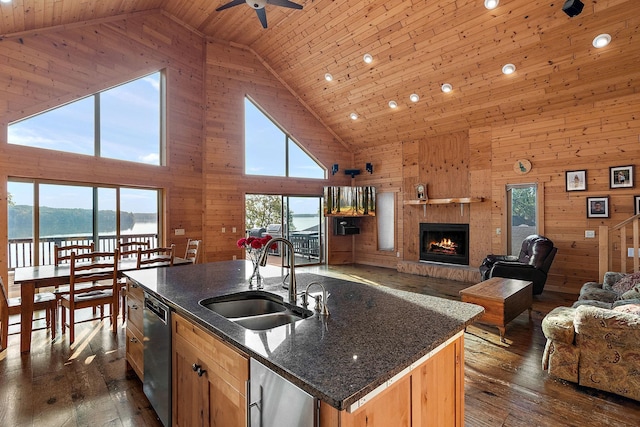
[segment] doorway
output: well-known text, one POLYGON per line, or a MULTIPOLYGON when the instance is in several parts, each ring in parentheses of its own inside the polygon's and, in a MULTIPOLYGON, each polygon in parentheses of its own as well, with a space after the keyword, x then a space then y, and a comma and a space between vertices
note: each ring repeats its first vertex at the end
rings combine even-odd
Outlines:
MULTIPOLYGON (((245 198, 245 223, 247 235, 258 237, 268 234, 274 237, 283 237, 291 241, 294 247, 295 265, 311 265, 324 263, 323 251, 325 238, 324 233, 324 218, 322 214, 322 197, 312 196, 295 196, 247 194, 245 198)), ((282 244, 272 254, 281 256, 281 264, 284 266, 288 265, 288 253, 281 254, 280 251, 285 249, 282 244)))

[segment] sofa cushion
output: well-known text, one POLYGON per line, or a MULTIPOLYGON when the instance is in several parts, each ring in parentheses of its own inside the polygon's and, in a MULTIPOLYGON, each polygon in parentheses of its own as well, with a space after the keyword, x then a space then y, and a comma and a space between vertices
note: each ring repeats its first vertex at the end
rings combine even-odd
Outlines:
POLYGON ((619 305, 613 308, 614 311, 625 313, 632 314, 640 316, 640 304, 626 304, 622 305, 619 305))
POLYGON ((603 289, 612 290, 612 286, 626 275, 625 273, 613 272, 606 272, 604 276, 604 278, 602 286, 603 289))
POLYGON ((579 300, 575 302, 572 304, 572 308, 576 308, 583 305, 608 309, 612 309, 612 304, 614 303, 597 300, 591 300, 585 299, 587 300, 579 300))
POLYGON ((636 284, 640 283, 640 271, 635 273, 626 275, 621 278, 612 285, 612 290, 618 294, 621 295, 630 290, 633 289, 636 284))
POLYGON ((636 299, 640 299, 640 284, 636 284, 633 288, 623 293, 620 298, 623 300, 636 299))

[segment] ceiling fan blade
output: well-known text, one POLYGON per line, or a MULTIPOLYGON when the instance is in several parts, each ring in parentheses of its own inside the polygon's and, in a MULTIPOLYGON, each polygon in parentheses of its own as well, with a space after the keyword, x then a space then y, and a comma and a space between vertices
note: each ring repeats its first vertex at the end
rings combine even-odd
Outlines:
POLYGON ((232 0, 232 1, 217 8, 216 11, 220 11, 226 9, 242 4, 246 3, 246 1, 244 0, 232 0))
POLYGON ((303 7, 302 5, 292 2, 288 0, 267 0, 267 4, 295 9, 302 9, 303 7))
POLYGON ((266 30, 267 26, 267 21, 266 12, 265 8, 261 8, 259 9, 255 9, 259 19, 264 29, 265 28, 266 30))

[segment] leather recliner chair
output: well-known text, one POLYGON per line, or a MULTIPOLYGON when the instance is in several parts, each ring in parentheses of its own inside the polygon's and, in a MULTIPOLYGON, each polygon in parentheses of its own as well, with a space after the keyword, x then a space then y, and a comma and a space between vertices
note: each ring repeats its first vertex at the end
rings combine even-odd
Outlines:
POLYGON ((547 275, 557 251, 552 241, 543 236, 537 235, 530 235, 523 241, 520 252, 518 256, 502 255, 495 255, 491 254, 486 257, 479 268, 483 281, 493 277, 500 277, 524 280, 533 282, 533 295, 541 294, 547 279, 547 275))

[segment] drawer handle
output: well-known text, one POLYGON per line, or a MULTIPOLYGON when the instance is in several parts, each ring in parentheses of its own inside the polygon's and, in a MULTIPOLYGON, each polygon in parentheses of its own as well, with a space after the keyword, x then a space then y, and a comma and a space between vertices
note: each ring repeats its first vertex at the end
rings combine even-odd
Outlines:
POLYGON ((131 339, 130 337, 130 342, 134 343, 138 343, 139 341, 136 337, 132 337, 131 339))
POLYGON ((192 370, 197 373, 198 377, 202 377, 205 372, 206 374, 206 370, 202 369, 201 365, 194 363, 192 366, 192 370))

